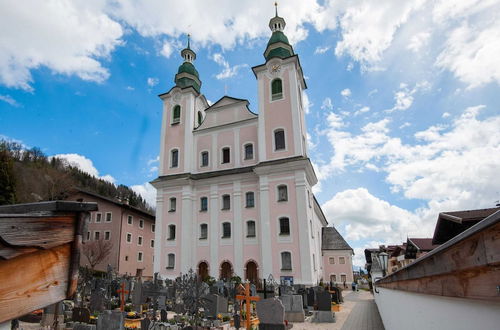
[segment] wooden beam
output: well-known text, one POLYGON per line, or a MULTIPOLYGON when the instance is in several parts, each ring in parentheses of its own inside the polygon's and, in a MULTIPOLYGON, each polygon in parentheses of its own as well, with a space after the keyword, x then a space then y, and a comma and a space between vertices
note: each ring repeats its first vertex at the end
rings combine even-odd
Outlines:
POLYGON ((71 252, 71 244, 67 244, 48 250, 41 250, 33 253, 25 254, 9 260, 0 261, 0 323, 9 320, 19 317, 32 311, 57 302, 66 298, 71 252))
POLYGON ((3 242, 11 246, 36 247, 47 249, 73 241, 75 233, 75 215, 71 216, 54 216, 49 218, 43 217, 0 217, 0 237, 3 242))

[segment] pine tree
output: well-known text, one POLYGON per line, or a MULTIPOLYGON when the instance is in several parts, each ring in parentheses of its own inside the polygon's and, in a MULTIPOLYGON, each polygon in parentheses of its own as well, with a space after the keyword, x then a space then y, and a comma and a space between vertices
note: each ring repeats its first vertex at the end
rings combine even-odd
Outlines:
POLYGON ((15 185, 13 165, 13 160, 10 155, 5 145, 2 143, 0 146, 0 205, 15 204, 15 185))

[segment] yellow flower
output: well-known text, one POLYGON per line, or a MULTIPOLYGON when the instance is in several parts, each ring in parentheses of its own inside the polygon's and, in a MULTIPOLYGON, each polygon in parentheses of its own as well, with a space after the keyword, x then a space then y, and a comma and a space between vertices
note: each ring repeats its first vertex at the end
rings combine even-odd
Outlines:
POLYGON ((218 319, 222 319, 222 314, 219 313, 217 316, 218 319))

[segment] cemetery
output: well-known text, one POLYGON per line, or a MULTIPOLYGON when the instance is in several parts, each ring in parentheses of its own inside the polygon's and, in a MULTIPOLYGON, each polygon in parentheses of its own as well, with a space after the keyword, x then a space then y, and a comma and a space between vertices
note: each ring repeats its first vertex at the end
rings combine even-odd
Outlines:
POLYGON ((0 207, 0 223, 5 227, 2 236, 0 267, 0 281, 10 284, 0 291, 0 329, 18 329, 20 325, 28 329, 75 329, 80 330, 161 329, 291 329, 294 323, 313 322, 335 322, 335 314, 331 308, 342 303, 342 290, 332 285, 308 287, 287 282, 279 283, 271 275, 266 279, 246 283, 236 276, 225 281, 207 277, 203 280, 192 270, 173 279, 163 279, 156 273, 151 281, 126 274, 118 274, 110 265, 106 272, 95 272, 86 267, 78 267, 79 250, 81 243, 81 229, 90 211, 97 207, 91 203, 63 202, 48 202, 0 207), (27 292, 25 279, 35 276, 29 271, 40 272, 36 265, 46 266, 45 277, 39 277, 36 287, 27 292), (59 224, 64 221, 68 224, 54 230, 51 224, 55 222, 59 224), (52 257, 63 265, 47 266, 52 257), (15 222, 26 224, 23 228, 16 226, 15 222), (42 240, 35 233, 45 234, 42 240))

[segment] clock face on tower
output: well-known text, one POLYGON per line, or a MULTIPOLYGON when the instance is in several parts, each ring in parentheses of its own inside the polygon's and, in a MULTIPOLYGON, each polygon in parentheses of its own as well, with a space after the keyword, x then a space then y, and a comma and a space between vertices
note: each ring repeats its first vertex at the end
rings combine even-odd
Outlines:
POLYGON ((278 64, 275 64, 271 66, 271 73, 276 73, 280 72, 281 68, 282 67, 278 64))

